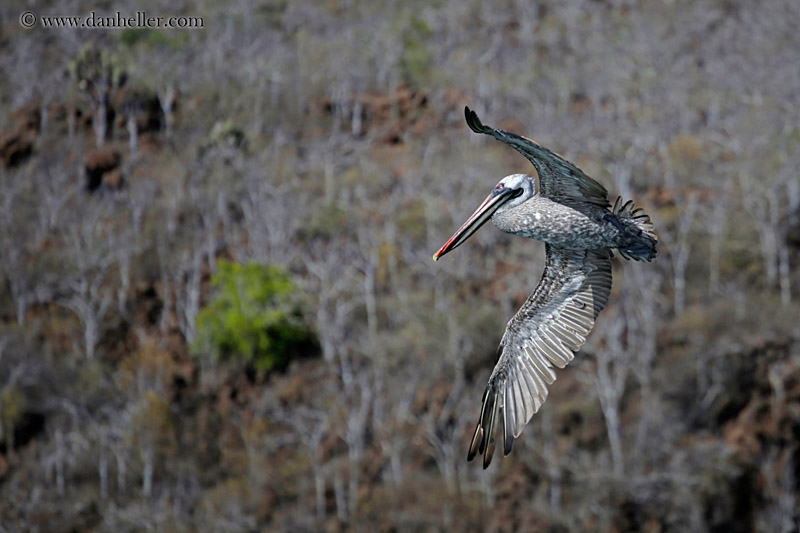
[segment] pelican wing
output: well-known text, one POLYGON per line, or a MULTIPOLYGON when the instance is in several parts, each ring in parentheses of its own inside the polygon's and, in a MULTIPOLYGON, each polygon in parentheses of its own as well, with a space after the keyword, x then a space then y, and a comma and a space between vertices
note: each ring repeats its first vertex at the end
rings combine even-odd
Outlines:
POLYGON ((542 278, 532 294, 509 322, 499 348, 499 359, 491 375, 483 397, 481 414, 469 449, 468 461, 480 453, 484 455, 484 469, 490 464, 495 446, 495 429, 499 426, 503 435, 505 456, 511 451, 513 439, 519 436, 524 426, 545 401, 548 393, 547 387, 557 379, 553 367, 564 368, 584 343, 595 322, 597 316, 607 303, 611 288, 611 253, 607 250, 568 250, 546 244, 546 262, 542 278))
POLYGON ((603 207, 610 207, 607 197, 607 190, 599 183, 588 176, 576 166, 557 154, 524 137, 509 132, 484 125, 480 120, 475 112, 465 106, 465 114, 467 123, 474 132, 490 135, 512 147, 525 156, 533 165, 538 173, 540 194, 555 201, 570 201, 587 202, 603 207))

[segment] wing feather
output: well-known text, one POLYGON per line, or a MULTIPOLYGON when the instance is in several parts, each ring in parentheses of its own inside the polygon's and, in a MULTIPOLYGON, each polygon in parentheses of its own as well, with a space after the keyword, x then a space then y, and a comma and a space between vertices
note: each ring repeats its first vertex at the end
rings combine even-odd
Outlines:
MULTIPOLYGON (((510 409, 504 409, 504 431, 503 435, 504 449, 504 455, 508 455, 512 449, 514 437, 513 436, 513 426, 516 422, 514 410, 510 409)), ((508 395, 508 389, 506 389, 504 401, 507 406, 510 402, 508 395)))
POLYGON ((478 424, 470 446, 468 459, 472 459, 477 453, 484 453, 484 468, 490 464, 494 450, 494 431, 496 425, 502 425, 504 454, 510 453, 513 441, 547 398, 549 385, 555 381, 556 375, 553 367, 564 368, 584 343, 595 322, 597 316, 607 303, 611 287, 611 253, 606 250, 567 250, 546 244, 546 263, 542 278, 534 291, 508 324, 499 349, 499 359, 492 373, 484 395, 478 424))
POLYGON ((610 207, 607 197, 607 190, 599 183, 588 176, 576 166, 557 154, 543 147, 529 139, 510 132, 483 125, 475 112, 465 106, 465 115, 467 123, 474 132, 490 135, 514 148, 528 159, 534 166, 539 177, 539 193, 544 197, 557 201, 569 203, 571 201, 586 202, 603 207, 610 207))
POLYGON ((518 368, 520 372, 515 372, 516 378, 514 381, 514 419, 520 421, 528 419, 528 412, 527 405, 530 401, 530 399, 526 402, 525 392, 522 389, 522 385, 526 380, 520 375, 525 371, 521 368, 518 368))

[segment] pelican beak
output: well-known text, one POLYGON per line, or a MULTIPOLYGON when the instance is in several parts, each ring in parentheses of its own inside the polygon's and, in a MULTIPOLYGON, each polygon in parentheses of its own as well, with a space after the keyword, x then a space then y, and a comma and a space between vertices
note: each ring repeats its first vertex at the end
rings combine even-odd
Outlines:
POLYGON ((467 220, 437 252, 433 256, 433 260, 436 261, 442 256, 459 246, 464 242, 485 223, 489 220, 496 210, 505 203, 523 193, 523 189, 502 189, 499 191, 495 190, 487 197, 467 220))

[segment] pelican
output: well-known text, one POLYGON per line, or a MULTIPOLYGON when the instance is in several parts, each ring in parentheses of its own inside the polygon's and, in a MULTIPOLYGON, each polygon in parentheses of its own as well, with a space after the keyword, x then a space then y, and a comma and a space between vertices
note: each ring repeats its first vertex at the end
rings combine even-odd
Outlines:
POLYGON ((538 192, 534 177, 527 174, 513 174, 502 178, 470 217, 433 256, 434 261, 458 247, 490 219, 500 231, 545 242, 546 259, 542 278, 530 296, 508 323, 498 349, 498 360, 491 374, 483 396, 479 418, 466 458, 469 462, 478 454, 483 454, 483 467, 488 468, 494 454, 496 427, 502 427, 504 456, 511 452, 514 439, 519 437, 524 427, 546 400, 549 385, 557 378, 553 367, 564 368, 585 342, 598 316, 608 301, 612 278, 611 257, 614 248, 626 259, 650 261, 656 257, 657 238, 650 217, 630 201, 623 203, 619 197, 612 208, 608 202, 606 189, 567 160, 527 138, 482 124, 476 113, 465 107, 466 124, 475 132, 490 135, 514 148, 530 161, 538 174, 538 192))

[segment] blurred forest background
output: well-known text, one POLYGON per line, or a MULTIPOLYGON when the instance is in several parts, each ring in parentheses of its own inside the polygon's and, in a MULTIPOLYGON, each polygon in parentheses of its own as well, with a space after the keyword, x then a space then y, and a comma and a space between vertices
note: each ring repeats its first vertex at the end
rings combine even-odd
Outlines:
POLYGON ((255 2, 3 2, 0 13, 0 531, 581 531, 798 531, 800 467, 800 179, 800 4, 796 0, 734 1, 541 0, 465 1, 268 0, 255 2), (464 458, 504 324, 538 282, 544 246, 487 228, 436 265, 430 257, 504 174, 534 171, 522 157, 500 143, 471 134, 462 119, 465 103, 489 123, 529 136, 570 158, 616 195, 632 198, 652 215, 663 244, 653 264, 616 261, 613 297, 585 348, 559 377, 545 406, 528 425, 510 457, 495 460, 487 472, 464 458), (202 29, 23 29, 19 15, 133 14, 146 8, 148 15, 202 16, 202 29))

